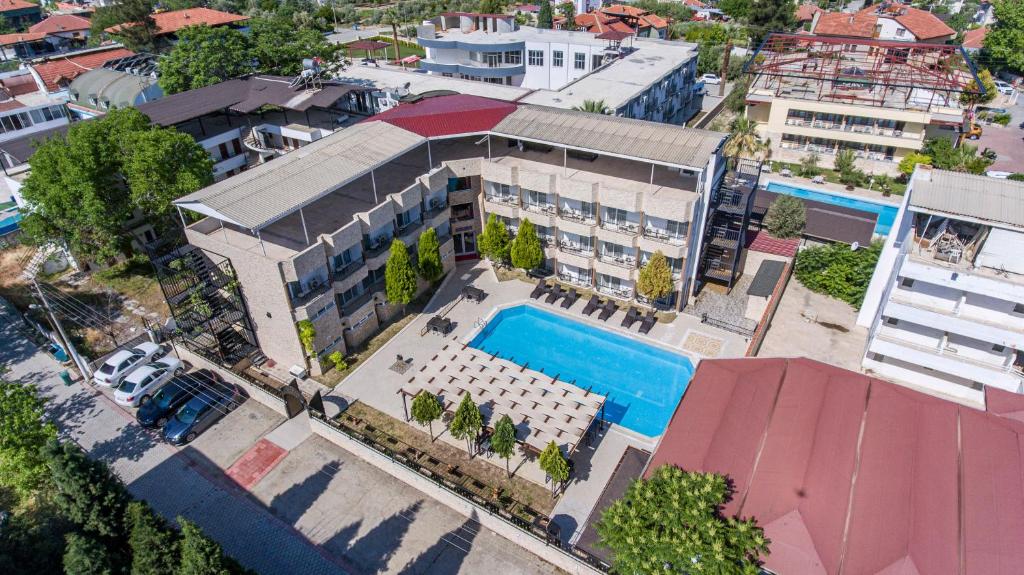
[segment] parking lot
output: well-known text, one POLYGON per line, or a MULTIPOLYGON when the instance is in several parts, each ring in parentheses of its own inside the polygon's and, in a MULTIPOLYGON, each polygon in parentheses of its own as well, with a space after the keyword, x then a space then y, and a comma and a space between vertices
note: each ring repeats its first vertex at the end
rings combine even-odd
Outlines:
POLYGON ((978 147, 979 152, 987 148, 994 150, 997 154, 996 160, 989 170, 1015 173, 1024 171, 1024 126, 1024 106, 1018 97, 1016 104, 1009 104, 1011 99, 1001 96, 987 106, 1005 108, 1011 115, 1011 120, 1006 127, 995 124, 983 124, 983 135, 977 140, 967 142, 978 147))

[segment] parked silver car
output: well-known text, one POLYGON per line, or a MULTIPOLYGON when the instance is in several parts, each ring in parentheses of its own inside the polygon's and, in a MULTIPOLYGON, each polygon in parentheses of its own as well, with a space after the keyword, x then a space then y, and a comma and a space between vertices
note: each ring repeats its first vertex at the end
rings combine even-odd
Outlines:
POLYGON ((169 350, 152 342, 145 342, 127 350, 120 350, 112 355, 94 372, 93 380, 98 385, 117 387, 127 375, 140 366, 151 360, 165 356, 169 350))
POLYGON ((139 367, 126 376, 118 387, 114 394, 115 402, 122 405, 136 407, 147 403, 155 392, 165 383, 173 377, 179 375, 184 372, 184 366, 181 360, 171 355, 167 355, 151 363, 139 367))

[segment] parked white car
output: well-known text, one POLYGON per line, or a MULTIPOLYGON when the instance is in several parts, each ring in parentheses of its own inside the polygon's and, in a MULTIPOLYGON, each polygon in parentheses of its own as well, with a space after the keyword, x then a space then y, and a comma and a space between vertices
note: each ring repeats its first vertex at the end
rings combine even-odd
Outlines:
POLYGON ((151 363, 139 367, 126 376, 118 387, 114 394, 115 402, 121 405, 136 407, 147 403, 160 387, 173 377, 179 375, 184 372, 184 366, 181 360, 171 355, 167 355, 151 363))
POLYGON ((1007 95, 1011 95, 1014 93, 1014 89, 1012 85, 1006 82, 999 80, 995 80, 994 83, 998 91, 1002 94, 1007 95))
POLYGON ((120 350, 108 358, 94 373, 94 382, 98 385, 117 387, 125 377, 135 369, 149 361, 162 357, 167 354, 167 350, 159 345, 149 342, 145 342, 127 350, 120 350))
POLYGON ((707 85, 717 85, 721 83, 721 79, 717 75, 708 73, 701 76, 698 81, 702 82, 707 85))

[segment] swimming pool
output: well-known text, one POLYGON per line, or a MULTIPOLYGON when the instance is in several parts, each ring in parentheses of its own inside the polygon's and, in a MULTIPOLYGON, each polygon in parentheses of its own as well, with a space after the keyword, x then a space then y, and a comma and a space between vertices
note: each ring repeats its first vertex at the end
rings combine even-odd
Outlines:
POLYGON ((838 194, 788 185, 775 182, 769 182, 766 189, 771 192, 789 195, 801 198, 878 214, 875 230, 875 234, 887 236, 895 220, 899 207, 894 205, 885 204, 838 194))
POLYGON ((528 305, 521 305, 499 311, 468 345, 550 375, 606 396, 605 419, 647 436, 657 436, 662 434, 693 374, 693 365, 685 356, 668 351, 528 305))
POLYGON ((0 235, 6 234, 14 231, 19 228, 19 223, 23 218, 22 214, 15 212, 12 213, 8 212, 0 212, 0 235))

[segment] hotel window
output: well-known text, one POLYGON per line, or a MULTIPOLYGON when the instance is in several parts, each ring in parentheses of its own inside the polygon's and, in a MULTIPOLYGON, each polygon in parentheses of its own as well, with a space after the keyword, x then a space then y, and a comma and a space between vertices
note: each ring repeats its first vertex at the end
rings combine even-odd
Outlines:
POLYGON ((586 53, 574 53, 574 69, 579 70, 586 70, 586 53))
POLYGON ((563 51, 552 51, 552 67, 563 67, 563 51))
POLYGON ((515 51, 510 52, 505 52, 505 63, 507 64, 520 65, 522 62, 522 56, 521 52, 515 51))
POLYGON ((544 52, 540 50, 528 50, 528 64, 531 66, 544 66, 544 52))

